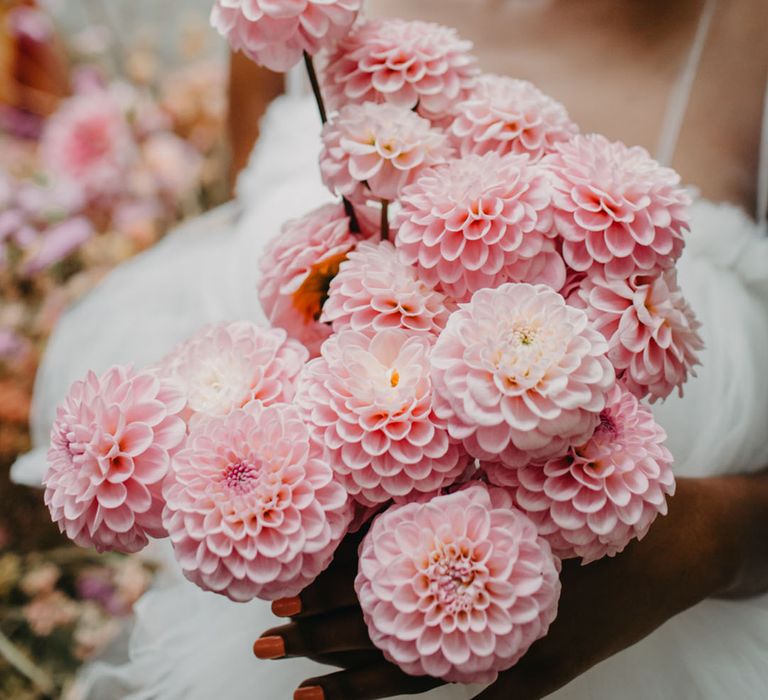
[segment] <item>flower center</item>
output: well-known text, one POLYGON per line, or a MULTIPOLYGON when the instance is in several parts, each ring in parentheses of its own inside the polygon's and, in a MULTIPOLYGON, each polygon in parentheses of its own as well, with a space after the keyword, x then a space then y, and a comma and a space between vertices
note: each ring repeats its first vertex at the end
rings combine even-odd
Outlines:
POLYGON ((304 281, 299 288, 293 295, 293 305, 299 312, 307 324, 319 320, 323 306, 328 297, 330 285, 332 281, 338 273, 341 263, 346 261, 348 250, 317 262, 311 267, 304 281))
POLYGON ((499 334, 491 341, 489 359, 494 368, 498 378, 506 390, 514 394, 531 389, 545 376, 551 358, 557 351, 557 347, 563 343, 553 336, 552 330, 537 323, 520 321, 499 329, 499 334))
POLYGON ((110 145, 110 140, 107 125, 99 120, 92 120, 79 125, 74 134, 74 146, 77 158, 79 163, 85 166, 89 165, 103 158, 109 153, 110 145))
POLYGON ((400 375, 396 368, 392 368, 389 373, 390 384, 392 388, 396 388, 399 384, 400 380, 400 375))
POLYGON ((517 344, 525 346, 533 345, 537 336, 537 330, 528 326, 516 327, 511 333, 517 344))
POLYGON ((258 472, 255 466, 245 461, 241 461, 228 466, 224 473, 223 481, 228 488, 239 493, 249 493, 253 488, 258 478, 258 472))
POLYGON ((186 379, 189 404, 193 410, 214 414, 226 414, 234 405, 241 405, 249 396, 251 388, 251 370, 237 357, 232 353, 222 353, 217 356, 208 355, 205 360, 186 368, 186 379))
POLYGON ((471 558, 471 552, 465 547, 460 547, 454 544, 450 544, 446 546, 441 545, 432 554, 426 572, 430 582, 430 588, 435 600, 450 614, 472 610, 477 593, 481 586, 478 580, 476 567, 471 558))
POLYGON ((618 433, 618 428, 614 419, 607 408, 600 413, 600 423, 595 431, 615 438, 618 433))

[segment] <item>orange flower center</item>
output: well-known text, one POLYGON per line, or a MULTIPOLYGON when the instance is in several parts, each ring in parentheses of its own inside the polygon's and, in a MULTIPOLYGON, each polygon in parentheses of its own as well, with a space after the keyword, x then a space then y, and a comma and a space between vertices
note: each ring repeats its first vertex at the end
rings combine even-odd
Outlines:
POLYGON ((323 306, 327 299, 331 282, 338 273, 341 263, 346 261, 348 250, 315 263, 311 268, 305 280, 293 296, 292 303, 302 316, 307 324, 319 320, 323 306))

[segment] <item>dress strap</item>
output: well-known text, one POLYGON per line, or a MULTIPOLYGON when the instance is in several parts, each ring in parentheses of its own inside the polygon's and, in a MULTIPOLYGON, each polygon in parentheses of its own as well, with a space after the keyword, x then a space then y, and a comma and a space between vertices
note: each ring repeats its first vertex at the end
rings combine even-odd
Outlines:
POLYGON ((664 119, 656 153, 657 160, 664 165, 670 165, 675 154, 684 121, 689 105, 698 70, 717 6, 717 0, 706 0, 699 19, 695 36, 687 58, 670 96, 664 119))
POLYGON ((767 86, 764 103, 759 165, 757 192, 757 206, 756 219, 760 225, 768 231, 768 86, 767 86))

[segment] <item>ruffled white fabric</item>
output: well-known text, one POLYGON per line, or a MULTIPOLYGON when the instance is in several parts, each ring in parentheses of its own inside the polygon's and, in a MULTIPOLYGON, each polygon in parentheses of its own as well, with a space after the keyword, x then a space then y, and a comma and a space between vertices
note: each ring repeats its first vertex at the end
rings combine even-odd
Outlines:
MULTIPOLYGON (((240 185, 239 201, 183 227, 152 250, 120 268, 65 317, 53 337, 38 378, 34 403, 34 438, 37 449, 14 465, 14 479, 38 485, 45 468, 45 451, 54 410, 72 382, 91 368, 99 371, 116 362, 149 363, 162 357, 172 346, 207 322, 241 319, 263 320, 254 288, 260 250, 285 219, 300 215, 329 198, 319 181, 316 164, 319 124, 310 102, 286 97, 274 104, 264 126, 262 140, 240 185)), ((768 464, 768 372, 764 371, 768 341, 768 238, 739 209, 700 202, 695 206, 693 232, 680 266, 681 285, 702 323, 707 347, 698 377, 687 384, 684 399, 674 397, 654 409, 668 432, 678 474, 701 476, 760 468, 768 464)), ((92 665, 81 678, 82 697, 97 700, 207 700, 216 697, 238 700, 289 698, 298 681, 319 671, 312 662, 259 663, 249 651, 259 632, 275 623, 266 604, 237 605, 171 576, 172 580, 144 597, 138 609, 129 662, 122 666, 92 665)), ((763 700, 768 690, 768 597, 742 602, 708 601, 674 619, 646 640, 598 666, 552 697, 567 700, 657 700, 662 698, 763 700)), ((436 700, 465 700, 475 690, 456 686, 436 690, 424 696, 436 700)))

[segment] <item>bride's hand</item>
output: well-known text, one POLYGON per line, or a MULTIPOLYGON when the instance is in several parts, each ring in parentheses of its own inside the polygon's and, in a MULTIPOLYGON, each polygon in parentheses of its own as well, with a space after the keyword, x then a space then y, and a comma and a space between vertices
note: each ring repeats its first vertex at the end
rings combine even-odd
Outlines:
MULTIPOLYGON (((622 555, 583 567, 572 561, 564 564, 562 576, 563 589, 558 616, 546 637, 535 644, 517 666, 500 676, 497 682, 477 697, 482 700, 541 698, 558 689, 601 661, 641 640, 673 616, 712 595, 754 592, 765 583, 765 546, 755 542, 756 535, 766 536, 767 479, 733 478, 680 481, 667 518, 660 518, 643 541, 633 543, 622 555), (744 566, 754 559, 754 546, 764 553, 758 565, 744 566)), ((432 678, 409 676, 387 662, 370 641, 353 589, 359 535, 343 545, 332 567, 298 598, 279 601, 272 607, 278 615, 291 618, 292 622, 264 633, 254 646, 259 658, 308 657, 343 670, 303 682, 295 696, 297 700, 370 700, 404 694, 419 694, 440 684, 432 678)))

